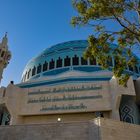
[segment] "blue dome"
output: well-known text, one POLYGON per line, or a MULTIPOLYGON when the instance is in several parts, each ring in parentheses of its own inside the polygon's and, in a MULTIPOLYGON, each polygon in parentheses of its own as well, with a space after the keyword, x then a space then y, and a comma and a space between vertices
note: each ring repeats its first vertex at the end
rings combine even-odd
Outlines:
MULTIPOLYGON (((88 72, 93 72, 100 71, 102 70, 98 64, 97 65, 96 59, 91 61, 89 60, 87 61, 83 59, 83 54, 85 50, 88 45, 88 42, 85 40, 78 40, 74 41, 70 41, 58 44, 46 49, 40 54, 36 57, 30 60, 26 66, 23 72, 22 77, 22 82, 25 82, 30 80, 39 78, 43 77, 52 76, 64 73, 64 72, 73 70, 77 71, 88 72)), ((139 67, 139 65, 138 65, 134 68, 136 69, 129 69, 128 67, 127 71, 138 77, 140 72, 139 67)), ((110 64, 110 69, 111 71, 111 67, 115 64, 114 63, 113 57, 110 64)), ((113 48, 117 46, 113 44, 109 45, 113 48)))

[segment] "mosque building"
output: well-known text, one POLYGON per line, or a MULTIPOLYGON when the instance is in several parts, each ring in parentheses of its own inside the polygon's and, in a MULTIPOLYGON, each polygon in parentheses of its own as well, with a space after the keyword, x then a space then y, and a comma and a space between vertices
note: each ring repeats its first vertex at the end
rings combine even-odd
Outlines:
MULTIPOLYGON (((95 119, 99 117, 110 120, 118 121, 120 124, 120 121, 130 123, 134 125, 139 125, 140 123, 140 59, 134 55, 138 62, 134 68, 128 67, 125 71, 131 74, 131 78, 129 79, 127 88, 123 87, 118 84, 117 79, 113 75, 112 68, 115 64, 113 57, 111 58, 109 63, 111 67, 107 70, 101 69, 101 66, 97 63, 96 59, 92 60, 86 60, 83 58, 83 54, 89 43, 85 40, 75 40, 57 44, 51 47, 44 50, 37 56, 31 59, 27 64, 24 70, 22 75, 21 82, 15 85, 13 81, 6 87, 0 87, 0 125, 8 125, 6 124, 14 125, 24 125, 52 123, 56 123, 60 122, 63 123, 82 122, 89 121, 95 119)), ((3 70, 10 59, 11 54, 8 50, 7 44, 6 35, 0 45, 0 59, 7 62, 0 68, 3 70), (2 54, 2 50, 6 50, 6 55, 2 54)), ((117 46, 113 44, 109 44, 113 48, 117 46)))

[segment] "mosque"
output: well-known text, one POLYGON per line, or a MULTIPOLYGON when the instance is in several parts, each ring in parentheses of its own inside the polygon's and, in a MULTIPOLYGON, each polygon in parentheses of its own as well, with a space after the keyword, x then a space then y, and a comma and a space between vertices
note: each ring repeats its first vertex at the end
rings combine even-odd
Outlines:
MULTIPOLYGON (((129 87, 125 88, 119 85, 116 78, 112 75, 112 68, 115 64, 113 57, 111 57, 109 62, 110 68, 106 70, 101 69, 100 65, 97 63, 96 58, 93 60, 85 60, 83 57, 83 53, 88 45, 88 42, 85 40, 75 40, 57 44, 48 48, 43 51, 37 56, 31 59, 27 64, 24 69, 20 83, 16 84, 12 81, 10 83, 7 87, 0 87, 0 123, 2 126, 7 125, 28 125, 37 124, 39 125, 48 123, 55 124, 59 123, 64 124, 72 124, 88 122, 92 120, 100 119, 102 125, 102 120, 104 120, 104 127, 108 124, 115 123, 119 126, 120 123, 120 130, 122 129, 121 125, 125 126, 129 125, 128 131, 130 129, 136 132, 140 130, 139 123, 140 125, 140 59, 134 55, 139 63, 133 68, 129 67, 125 70, 132 75, 128 82, 128 86, 129 87), (110 121, 109 123, 105 123, 105 120, 110 121)), ((7 36, 5 36, 2 41, 0 45, 0 61, 1 59, 0 68, 0 74, 2 79, 2 74, 3 70, 7 65, 11 57, 11 53, 8 49, 7 42, 7 36)), ((117 46, 113 44, 109 44, 113 48, 117 46)), ((140 136, 138 132, 136 136, 140 136)), ((126 129, 121 131, 123 132, 127 130, 126 129)))

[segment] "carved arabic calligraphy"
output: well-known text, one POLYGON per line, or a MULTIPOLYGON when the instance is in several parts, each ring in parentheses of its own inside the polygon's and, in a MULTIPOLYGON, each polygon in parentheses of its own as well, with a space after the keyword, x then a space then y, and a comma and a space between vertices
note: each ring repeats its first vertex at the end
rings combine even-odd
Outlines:
POLYGON ((102 98, 102 95, 87 96, 83 96, 69 95, 68 96, 64 95, 61 97, 56 96, 52 97, 45 97, 33 98, 29 98, 27 103, 37 103, 50 102, 54 102, 65 101, 76 100, 80 100, 93 99, 97 99, 102 98))
POLYGON ((88 86, 83 85, 81 86, 76 86, 65 88, 66 87, 61 88, 57 88, 49 89, 45 91, 40 91, 40 90, 32 92, 29 92, 28 95, 34 95, 38 94, 36 95, 41 94, 49 94, 52 93, 50 94, 54 93, 53 94, 57 93, 68 92, 75 92, 80 91, 95 90, 99 90, 103 88, 100 86, 94 86, 96 85, 92 86, 94 85, 88 86))
POLYGON ((80 109, 85 109, 88 107, 86 106, 82 103, 79 105, 71 105, 73 104, 59 106, 55 105, 50 106, 52 107, 43 106, 40 110, 41 111, 53 111, 58 110, 56 111, 61 110, 72 110, 77 109, 75 110, 80 109))

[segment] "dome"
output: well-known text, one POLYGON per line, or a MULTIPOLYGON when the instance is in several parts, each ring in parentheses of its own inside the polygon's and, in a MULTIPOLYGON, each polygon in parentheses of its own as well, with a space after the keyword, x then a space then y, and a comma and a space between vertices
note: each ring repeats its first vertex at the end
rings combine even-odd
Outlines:
MULTIPOLYGON (((46 49, 36 57, 30 60, 26 66, 23 72, 22 77, 22 82, 30 81, 31 80, 54 76, 62 74, 69 71, 78 71, 85 73, 89 73, 107 71, 111 70, 111 69, 114 64, 114 62, 113 58, 111 58, 110 65, 110 69, 108 70, 102 70, 100 66, 96 61, 96 59, 91 61, 89 60, 84 60, 83 55, 84 52, 88 44, 87 40, 77 40, 73 41, 70 41, 57 44, 51 47, 46 49)), ((126 69, 126 71, 131 73, 135 78, 138 77, 139 77, 140 73, 139 65, 138 65, 134 67, 136 68, 130 68, 126 69)), ((116 45, 112 44, 111 43, 111 47, 116 47, 116 45)))

